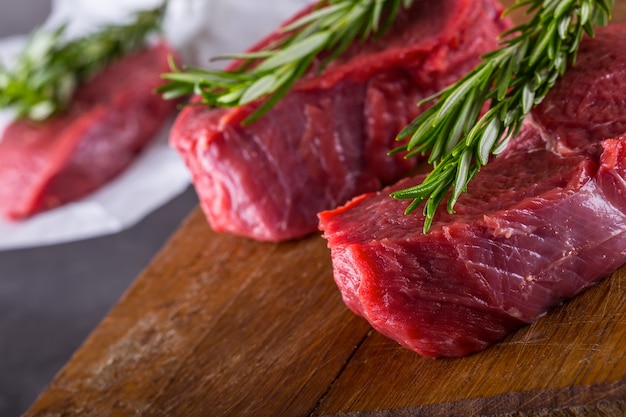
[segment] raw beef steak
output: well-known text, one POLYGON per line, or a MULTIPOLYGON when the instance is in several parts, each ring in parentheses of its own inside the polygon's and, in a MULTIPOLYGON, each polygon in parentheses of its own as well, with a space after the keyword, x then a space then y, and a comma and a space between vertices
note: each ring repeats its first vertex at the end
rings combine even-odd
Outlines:
POLYGON ((154 136, 175 107, 175 103, 163 101, 153 90, 162 82, 160 74, 169 70, 167 57, 174 52, 163 43, 153 47, 130 55, 112 64, 77 89, 68 110, 63 114, 40 123, 18 120, 7 127, 0 142, 0 210, 8 219, 21 219, 79 198, 93 191, 116 176, 128 166, 142 149, 154 136))
MULTIPOLYGON (((400 15, 389 32, 379 39, 352 45, 338 60, 334 61, 319 75, 314 68, 268 113, 251 125, 242 126, 241 122, 260 105, 256 103, 232 109, 209 110, 201 106, 191 106, 182 111, 171 133, 171 143, 179 150, 191 172, 202 207, 212 227, 217 231, 233 233, 265 241, 279 241, 304 236, 317 230, 317 212, 338 206, 359 193, 376 190, 407 175, 413 164, 400 157, 387 157, 387 152, 395 146, 394 137, 419 111, 415 103, 457 79, 475 64, 478 56, 496 46, 496 36, 509 26, 500 19, 501 7, 493 0, 446 0, 438 1, 416 0, 414 6, 400 15)), ((256 50, 277 38, 276 32, 251 49, 256 50)))
POLYGON ((532 322, 563 301, 578 294, 626 263, 626 96, 626 25, 599 29, 597 39, 586 39, 580 50, 578 62, 533 113, 533 118, 503 154, 481 170, 455 207, 457 214, 451 215, 443 208, 437 213, 431 230, 426 236, 421 232, 424 218, 419 214, 403 215, 407 202, 389 198, 390 191, 417 184, 420 178, 408 179, 380 192, 359 196, 340 208, 320 214, 320 225, 332 254, 335 280, 348 307, 368 320, 376 330, 424 356, 461 356, 484 349, 521 325, 532 322))

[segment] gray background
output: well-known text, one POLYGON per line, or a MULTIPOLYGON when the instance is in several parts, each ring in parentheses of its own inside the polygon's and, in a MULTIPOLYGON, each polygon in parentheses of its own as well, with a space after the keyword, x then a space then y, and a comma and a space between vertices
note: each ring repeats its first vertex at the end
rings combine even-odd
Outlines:
MULTIPOLYGON (((197 200, 193 189, 188 189, 185 193, 152 214, 133 228, 119 234, 72 243, 33 249, 0 252, 0 417, 18 416, 27 409, 79 346, 89 333, 106 314, 180 223, 196 204, 197 200)), ((50 1, 36 0, 0 0, 0 37, 27 33, 34 27, 43 22, 50 9, 50 1)))

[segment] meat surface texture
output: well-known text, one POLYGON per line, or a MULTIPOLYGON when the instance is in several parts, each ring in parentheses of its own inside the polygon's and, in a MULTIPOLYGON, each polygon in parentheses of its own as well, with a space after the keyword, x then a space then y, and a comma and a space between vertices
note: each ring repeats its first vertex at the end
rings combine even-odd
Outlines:
POLYGON ((424 356, 463 356, 486 348, 520 326, 532 322, 563 301, 580 293, 626 263, 626 92, 626 26, 612 26, 598 30, 597 38, 584 40, 576 66, 566 73, 504 153, 482 169, 455 206, 456 214, 451 215, 443 208, 437 213, 431 231, 425 235, 421 232, 424 219, 421 214, 403 215, 407 202, 389 198, 390 191, 417 184, 421 177, 406 179, 383 191, 360 196, 340 208, 320 214, 320 226, 331 250, 335 280, 348 307, 366 319, 381 333, 424 356))
MULTIPOLYGON (((418 114, 417 102, 456 80, 476 63, 479 55, 496 47, 497 35, 509 26, 500 19, 501 7, 494 0, 447 0, 437 1, 417 0, 412 8, 402 13, 388 32, 380 38, 353 44, 340 58, 318 73, 319 60, 312 69, 272 110, 256 122, 242 127, 242 121, 260 105, 255 103, 231 109, 210 110, 200 106, 190 106, 181 112, 171 134, 171 143, 179 150, 191 172, 202 207, 213 229, 265 241, 280 241, 304 236, 317 231, 317 212, 335 207, 360 193, 377 190, 407 175, 414 163, 386 155, 395 145, 395 135, 418 114)), ((250 49, 258 50, 280 36, 277 32, 250 49)))
POLYGON ((153 92, 162 81, 159 75, 169 69, 167 56, 174 53, 166 44, 160 44, 148 49, 129 55, 110 65, 78 88, 67 111, 44 122, 38 123, 22 120, 15 121, 5 129, 0 145, 0 210, 7 219, 22 219, 82 197, 108 182, 124 170, 155 135, 175 108, 175 103, 164 101, 153 92))

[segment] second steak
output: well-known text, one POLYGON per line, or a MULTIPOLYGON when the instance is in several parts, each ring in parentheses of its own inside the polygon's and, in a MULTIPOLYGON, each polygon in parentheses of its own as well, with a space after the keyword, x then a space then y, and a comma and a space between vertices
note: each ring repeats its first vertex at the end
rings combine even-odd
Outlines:
MULTIPOLYGON (((360 193, 376 190, 405 176, 414 165, 398 156, 389 158, 386 153, 395 146, 395 135, 419 113, 416 103, 459 78, 475 64, 482 53, 495 48, 498 36, 508 25, 500 19, 501 8, 496 1, 447 0, 437 1, 416 0, 412 8, 401 13, 390 30, 381 38, 353 44, 338 60, 334 61, 319 75, 313 70, 268 113, 251 125, 242 126, 241 122, 259 106, 255 103, 232 109, 210 110, 200 106, 187 107, 180 115, 171 133, 171 143, 179 150, 189 168, 204 211, 212 227, 217 231, 233 233, 264 241, 278 241, 305 236, 317 230, 317 212, 335 207, 360 193)), ((258 49, 278 35, 274 34, 252 49, 258 49)))

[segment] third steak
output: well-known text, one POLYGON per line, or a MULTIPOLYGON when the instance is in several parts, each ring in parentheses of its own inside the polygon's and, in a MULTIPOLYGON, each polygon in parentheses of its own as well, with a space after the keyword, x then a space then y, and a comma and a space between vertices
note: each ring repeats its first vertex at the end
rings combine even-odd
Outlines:
POLYGON ((112 180, 127 168, 154 137, 175 109, 176 102, 166 102, 153 92, 163 82, 160 75, 168 69, 168 56, 176 53, 166 43, 161 43, 127 55, 112 63, 79 86, 66 111, 43 122, 34 122, 24 119, 16 120, 6 128, 0 141, 0 213, 12 220, 19 220, 83 197, 112 180))

